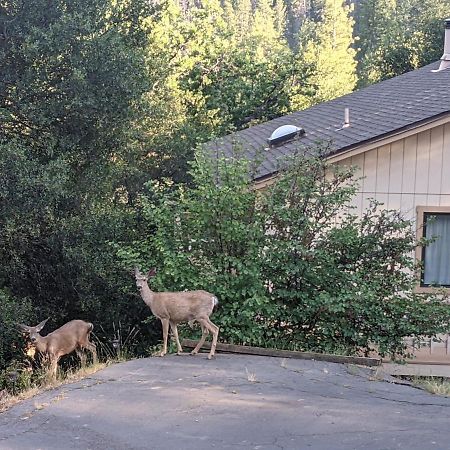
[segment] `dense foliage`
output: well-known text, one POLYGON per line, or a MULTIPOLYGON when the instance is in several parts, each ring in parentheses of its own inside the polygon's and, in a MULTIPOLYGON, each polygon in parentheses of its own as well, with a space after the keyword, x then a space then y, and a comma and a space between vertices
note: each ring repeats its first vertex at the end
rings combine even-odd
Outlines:
POLYGON ((24 357, 24 341, 18 338, 18 330, 16 324, 22 322, 27 322, 32 315, 31 302, 26 299, 14 298, 7 292, 1 289, 0 294, 0 361, 2 364, 2 369, 8 369, 0 372, 0 387, 7 386, 12 388, 12 382, 17 380, 11 378, 11 374, 28 367, 24 357))
POLYGON ((265 241, 264 231, 255 192, 250 189, 246 162, 237 160, 232 162, 225 160, 218 161, 219 180, 215 176, 216 164, 199 156, 190 173, 193 179, 194 188, 184 185, 175 186, 169 182, 158 182, 147 184, 148 191, 141 199, 141 212, 147 228, 141 239, 128 246, 121 245, 118 251, 125 267, 132 267, 137 264, 143 267, 158 267, 158 274, 152 281, 156 290, 179 290, 204 288, 216 294, 220 299, 222 313, 217 323, 221 328, 221 338, 232 341, 263 344, 266 336, 264 322, 260 327, 253 317, 256 310, 264 311, 272 308, 262 283, 262 261, 259 253, 265 241))
POLYGON ((398 75, 423 66, 440 58, 443 52, 443 31, 442 22, 449 14, 450 4, 448 0, 365 0, 357 3, 356 13, 357 23, 355 33, 358 37, 359 52, 358 57, 360 85, 366 85, 398 75))
POLYGON ((376 347, 382 355, 404 355, 405 347, 404 336, 432 335, 448 328, 449 312, 441 297, 421 296, 413 293, 417 280, 414 253, 417 244, 412 221, 404 219, 399 211, 387 211, 375 201, 358 217, 353 212, 349 204, 359 182, 353 178, 354 167, 328 166, 319 153, 292 160, 276 184, 269 190, 265 203, 265 221, 270 224, 267 233, 270 237, 264 246, 265 260, 264 278, 271 281, 270 298, 280 306, 273 321, 282 339, 306 349, 357 351, 367 354, 376 347))
POLYGON ((356 52, 352 45, 354 41, 352 36, 354 23, 350 7, 343 4, 340 8, 336 8, 336 2, 332 0, 324 0, 321 7, 317 12, 315 16, 305 18, 299 37, 299 50, 297 58, 303 75, 301 82, 294 86, 295 92, 292 98, 292 106, 297 109, 302 109, 312 106, 317 103, 339 97, 354 89, 357 80, 356 75, 356 52))
POLYGON ((250 187, 248 163, 238 157, 214 162, 199 154, 192 168, 193 187, 156 182, 148 185, 148 191, 141 199, 142 213, 149 228, 146 237, 129 247, 121 246, 119 253, 126 266, 159 267, 161 272, 153 282, 155 289, 186 289, 203 288, 216 294, 220 301, 220 308, 215 320, 221 327, 221 339, 231 342, 307 350, 359 352, 366 354, 377 348, 382 355, 405 355, 404 336, 431 335, 448 328, 450 312, 440 297, 414 295, 413 288, 416 283, 413 251, 417 244, 411 222, 402 218, 398 212, 382 210, 375 201, 359 218, 353 214, 349 204, 358 184, 353 175, 354 169, 327 165, 320 151, 291 159, 277 181, 263 192, 256 192, 250 187))
MULTIPOLYGON (((127 276, 117 272, 114 260, 105 243, 112 236, 125 236, 129 225, 124 202, 120 195, 124 180, 137 164, 140 147, 134 144, 139 128, 135 126, 142 97, 148 89, 150 77, 145 64, 146 35, 144 26, 139 26, 140 16, 150 14, 145 2, 115 7, 108 1, 45 2, 34 0, 26 3, 7 2, 1 11, 0 58, 2 62, 0 76, 0 256, 3 262, 0 271, 0 287, 17 306, 16 320, 20 320, 21 302, 27 300, 32 307, 26 319, 32 323, 51 317, 49 324, 53 329, 72 318, 86 318, 97 324, 99 320, 107 331, 121 318, 125 323, 138 321, 138 312, 127 309, 121 290, 127 276), (128 157, 133 150, 135 157, 128 157)), ((11 326, 15 309, 11 307, 9 311, 3 309, 8 325, 8 338, 1 345, 8 345, 14 332, 11 326)), ((0 367, 8 362, 1 358, 0 367)))

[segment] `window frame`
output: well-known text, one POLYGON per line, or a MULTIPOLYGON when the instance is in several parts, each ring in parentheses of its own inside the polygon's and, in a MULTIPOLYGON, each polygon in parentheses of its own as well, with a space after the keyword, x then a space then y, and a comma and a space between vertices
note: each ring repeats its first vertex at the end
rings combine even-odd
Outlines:
MULTIPOLYGON (((417 240, 423 239, 426 229, 425 219, 426 215, 441 214, 446 214, 450 215, 450 206, 416 206, 416 234, 417 240)), ((434 293, 438 291, 450 293, 450 286, 444 286, 440 287, 423 285, 423 279, 424 271, 422 267, 419 267, 417 271, 417 278, 418 282, 414 292, 419 293, 434 293)), ((425 254, 425 247, 417 244, 415 252, 415 257, 417 261, 423 265, 425 254)))

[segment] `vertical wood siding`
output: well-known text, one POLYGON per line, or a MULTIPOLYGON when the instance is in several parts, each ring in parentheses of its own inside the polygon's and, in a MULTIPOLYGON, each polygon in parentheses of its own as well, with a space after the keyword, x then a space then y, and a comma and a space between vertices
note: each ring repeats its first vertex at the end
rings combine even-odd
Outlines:
POLYGON ((360 184, 360 189, 352 203, 356 208, 355 213, 361 214, 368 204, 369 198, 373 198, 384 203, 384 207, 391 209, 400 209, 408 218, 415 219, 416 206, 450 206, 450 122, 417 134, 340 161, 339 164, 350 164, 359 167, 357 175, 364 177, 360 184))

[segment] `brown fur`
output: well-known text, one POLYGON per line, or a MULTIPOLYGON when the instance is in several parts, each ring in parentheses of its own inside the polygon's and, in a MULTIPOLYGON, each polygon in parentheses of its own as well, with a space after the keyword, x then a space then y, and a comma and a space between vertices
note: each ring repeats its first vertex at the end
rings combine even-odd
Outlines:
POLYGON ((142 298, 149 307, 154 315, 160 319, 163 327, 163 349, 160 355, 163 356, 167 353, 167 344, 169 324, 175 338, 177 346, 178 354, 182 354, 182 348, 178 338, 177 323, 195 321, 200 323, 202 330, 202 336, 199 342, 191 354, 197 354, 210 331, 213 335, 213 339, 208 359, 210 359, 214 356, 218 335, 219 329, 209 318, 218 302, 216 297, 212 294, 204 290, 177 292, 153 292, 148 285, 148 277, 140 273, 138 269, 135 269, 136 286, 140 289, 142 298))
POLYGON ((46 336, 42 336, 38 333, 41 331, 48 319, 47 319, 35 327, 31 327, 21 324, 20 328, 27 333, 32 343, 40 353, 49 359, 50 367, 50 371, 53 376, 56 376, 57 364, 61 357, 75 351, 79 357, 83 365, 85 364, 85 356, 82 350, 87 349, 93 354, 94 363, 96 360, 96 347, 89 339, 91 333, 93 329, 93 324, 82 320, 72 320, 46 336))

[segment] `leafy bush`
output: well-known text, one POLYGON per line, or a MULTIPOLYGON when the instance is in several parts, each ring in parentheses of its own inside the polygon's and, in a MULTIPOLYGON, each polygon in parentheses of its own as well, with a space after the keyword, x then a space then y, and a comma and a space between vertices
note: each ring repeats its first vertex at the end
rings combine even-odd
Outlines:
POLYGON ((249 189, 248 164, 237 158, 232 161, 224 159, 214 162, 200 154, 192 165, 191 174, 194 188, 183 184, 175 186, 169 181, 148 183, 147 194, 141 198, 140 210, 146 226, 144 233, 146 237, 130 246, 120 246, 118 252, 125 266, 158 267, 157 276, 151 281, 155 290, 204 289, 214 293, 219 299, 221 312, 212 320, 220 326, 222 339, 233 342, 263 345, 271 328, 263 318, 270 315, 273 308, 262 280, 262 262, 260 252, 265 240, 257 194, 249 189))
POLYGON ((26 357, 24 353, 25 344, 17 327, 17 323, 22 322, 27 322, 32 315, 31 308, 31 304, 25 300, 19 300, 12 297, 4 290, 0 290, 0 390, 4 388, 11 388, 15 386, 19 387, 27 376, 27 370, 22 376, 22 369, 29 367, 26 357))
POLYGON ((200 153, 191 167, 193 186, 174 186, 170 183, 150 183, 146 194, 140 200, 140 210, 146 224, 146 237, 130 246, 119 246, 119 254, 126 266, 159 267, 159 274, 153 281, 155 290, 207 289, 219 297, 220 307, 215 319, 221 329, 221 339, 230 342, 306 350, 368 353, 376 347, 381 354, 405 355, 404 337, 416 335, 431 336, 448 329, 449 310, 440 297, 419 295, 412 292, 416 283, 413 253, 416 243, 412 223, 395 211, 386 211, 374 200, 360 218, 353 214, 350 202, 357 189, 354 168, 328 165, 322 156, 327 148, 316 148, 297 156, 286 162, 274 184, 262 192, 256 192, 251 185, 251 167, 238 151, 233 157, 213 160, 200 153))
POLYGON ((414 288, 417 283, 414 251, 417 244, 412 222, 403 218, 399 211, 388 211, 375 201, 358 218, 349 205, 359 183, 354 177, 354 168, 328 165, 323 157, 323 148, 307 156, 294 158, 281 173, 278 181, 264 196, 266 221, 269 225, 270 237, 266 244, 265 277, 272 282, 271 300, 280 305, 274 325, 287 343, 298 348, 331 352, 342 347, 353 353, 361 351, 367 354, 376 347, 380 354, 405 355, 404 337, 415 335, 431 336, 449 329, 450 310, 439 296, 415 295, 414 288))

